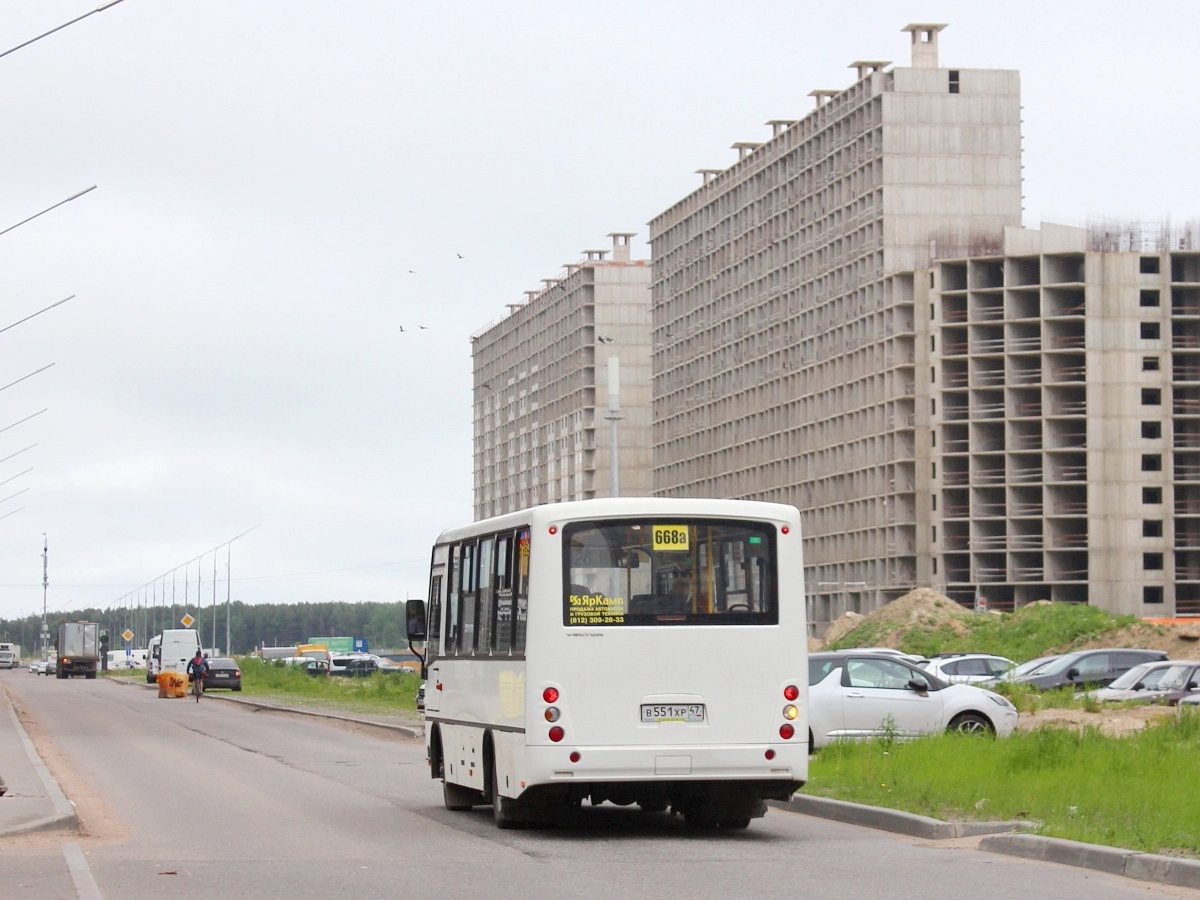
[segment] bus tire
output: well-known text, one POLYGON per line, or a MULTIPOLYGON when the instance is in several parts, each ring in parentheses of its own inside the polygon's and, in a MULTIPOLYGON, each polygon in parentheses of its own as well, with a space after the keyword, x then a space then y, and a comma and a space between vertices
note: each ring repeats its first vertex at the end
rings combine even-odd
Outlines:
POLYGON ((494 823, 498 829, 507 829, 514 828, 520 823, 520 819, 516 816, 514 808, 517 802, 510 798, 503 797, 500 792, 498 773, 494 761, 490 768, 491 799, 494 823))
POLYGON ((455 784, 443 779, 443 797, 445 809, 453 811, 466 811, 482 801, 481 792, 455 784))

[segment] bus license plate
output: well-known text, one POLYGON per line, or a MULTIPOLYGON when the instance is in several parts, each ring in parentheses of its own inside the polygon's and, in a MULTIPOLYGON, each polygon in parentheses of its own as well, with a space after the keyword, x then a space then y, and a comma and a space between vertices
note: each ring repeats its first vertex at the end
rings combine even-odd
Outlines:
POLYGON ((705 704, 642 704, 641 709, 641 722, 646 723, 671 722, 700 723, 705 721, 705 704))

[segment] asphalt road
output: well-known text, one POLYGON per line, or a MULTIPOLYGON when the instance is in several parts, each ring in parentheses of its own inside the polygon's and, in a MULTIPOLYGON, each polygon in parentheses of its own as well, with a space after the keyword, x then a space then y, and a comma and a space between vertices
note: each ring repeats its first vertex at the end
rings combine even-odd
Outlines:
POLYGON ((492 825, 488 808, 453 814, 442 809, 439 785, 429 779, 421 743, 296 717, 257 712, 215 700, 160 700, 152 689, 97 681, 16 677, 5 680, 32 738, 82 819, 82 834, 51 833, 0 839, 0 896, 16 898, 206 897, 373 898, 405 896, 495 898, 656 898, 814 897, 1024 900, 1042 897, 1102 899, 1155 896, 1197 897, 1198 893, 1093 872, 982 853, 971 840, 936 844, 775 810, 743 832, 693 835, 675 817, 610 806, 584 808, 556 829, 499 832, 492 825))

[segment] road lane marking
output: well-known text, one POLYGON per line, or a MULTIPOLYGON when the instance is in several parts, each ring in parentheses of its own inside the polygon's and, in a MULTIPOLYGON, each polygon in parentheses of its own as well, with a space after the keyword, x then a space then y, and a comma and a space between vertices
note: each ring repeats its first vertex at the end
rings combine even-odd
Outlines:
POLYGON ((78 900, 104 900, 99 888, 93 877, 85 856, 78 842, 67 842, 62 845, 64 856, 77 892, 78 900))

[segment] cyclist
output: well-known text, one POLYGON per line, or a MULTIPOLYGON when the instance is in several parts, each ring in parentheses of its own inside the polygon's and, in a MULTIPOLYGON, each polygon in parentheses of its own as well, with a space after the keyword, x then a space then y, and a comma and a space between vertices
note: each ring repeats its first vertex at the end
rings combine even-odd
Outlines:
POLYGON ((201 650, 198 649, 194 658, 189 661, 187 667, 186 672, 191 682, 200 682, 199 689, 203 690, 203 679, 208 673, 209 668, 207 660, 203 656, 201 650))

